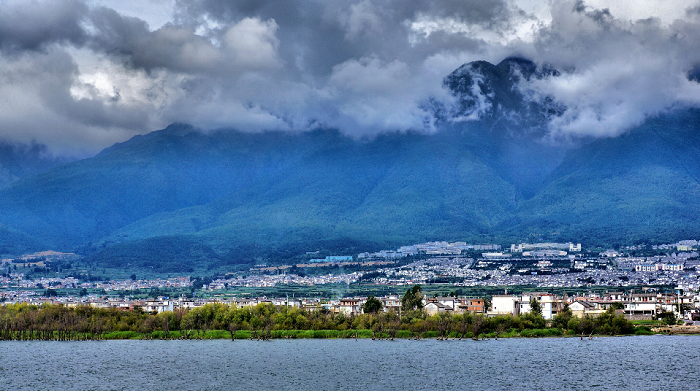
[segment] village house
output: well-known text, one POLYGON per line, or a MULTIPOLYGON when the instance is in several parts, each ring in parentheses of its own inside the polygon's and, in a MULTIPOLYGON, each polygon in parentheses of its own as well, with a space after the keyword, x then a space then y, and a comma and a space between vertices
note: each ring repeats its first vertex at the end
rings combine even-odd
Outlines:
POLYGON ((456 298, 452 297, 434 297, 436 298, 432 298, 428 299, 426 305, 432 302, 436 302, 442 304, 448 312, 449 311, 454 311, 458 302, 456 298))
POLYGON ((485 311, 485 303, 484 299, 467 299, 467 308, 466 310, 470 313, 484 313, 485 311))
POLYGON ((157 312, 159 313, 167 311, 174 311, 174 304, 172 300, 148 300, 143 308, 144 312, 157 312))
POLYGON ((364 300, 357 298, 342 298, 336 308, 336 313, 342 313, 346 315, 356 315, 362 313, 362 305, 364 304, 364 300))
POLYGON ((383 297, 378 299, 382 302, 382 307, 384 312, 400 312, 402 303, 401 302, 401 297, 397 295, 391 295, 383 297))
POLYGON ((568 305, 574 317, 582 318, 588 315, 591 316, 597 316, 603 313, 604 311, 603 309, 598 307, 592 302, 581 300, 576 300, 568 305))
POLYGON ((424 307, 424 309, 429 316, 445 313, 452 313, 453 309, 445 305, 440 302, 432 301, 427 303, 424 307))
POLYGON ((491 302, 491 308, 486 314, 491 317, 502 315, 511 315, 515 316, 519 315, 520 306, 520 302, 518 297, 514 295, 493 295, 491 302))

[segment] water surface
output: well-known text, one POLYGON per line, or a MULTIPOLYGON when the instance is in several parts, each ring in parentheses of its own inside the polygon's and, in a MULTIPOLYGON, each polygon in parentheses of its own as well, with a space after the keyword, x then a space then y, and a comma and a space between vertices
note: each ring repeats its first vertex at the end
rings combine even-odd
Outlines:
POLYGON ((234 341, 131 341, 67 342, 0 342, 0 390, 219 390, 242 389, 312 390, 399 389, 404 390, 439 389, 538 390, 647 390, 696 389, 700 382, 700 336, 645 336, 584 339, 568 338, 435 341, 312 340, 234 341))

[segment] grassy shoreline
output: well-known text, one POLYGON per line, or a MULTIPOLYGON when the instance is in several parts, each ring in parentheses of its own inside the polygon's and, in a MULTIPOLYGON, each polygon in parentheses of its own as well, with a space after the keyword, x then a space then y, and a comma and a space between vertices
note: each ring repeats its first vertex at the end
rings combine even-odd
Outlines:
POLYGON ((640 333, 612 335, 596 334, 583 336, 565 332, 559 329, 547 328, 539 329, 511 330, 507 332, 495 333, 486 333, 475 336, 470 332, 463 334, 452 332, 445 337, 440 337, 437 331, 429 331, 418 333, 407 330, 399 330, 393 336, 386 332, 375 332, 369 329, 351 330, 273 330, 266 335, 263 330, 254 331, 244 330, 238 330, 232 339, 231 332, 223 330, 205 330, 195 331, 187 337, 183 333, 176 331, 169 332, 167 336, 164 331, 155 331, 150 334, 146 334, 130 331, 118 331, 105 334, 99 339, 112 340, 218 340, 224 339, 229 340, 307 339, 418 339, 438 339, 451 340, 472 339, 476 340, 506 338, 594 338, 619 336, 662 335, 666 334, 651 331, 640 333))
POLYGON ((86 341, 109 340, 255 340, 290 339, 379 339, 383 340, 404 339, 469 340, 479 340, 525 338, 577 338, 586 339, 606 337, 660 335, 700 335, 700 333, 673 333, 653 331, 646 327, 638 327, 633 334, 601 334, 581 335, 555 328, 512 330, 497 333, 495 332, 483 333, 476 336, 470 332, 462 334, 453 331, 442 337, 437 331, 413 332, 409 330, 398 330, 394 332, 377 332, 369 329, 349 330, 274 330, 266 332, 262 330, 237 330, 233 336, 230 331, 222 330, 201 330, 173 331, 167 332, 159 330, 148 333, 141 333, 134 331, 113 331, 97 335, 82 333, 61 336, 56 331, 52 337, 33 335, 20 335, 9 340, 18 341, 86 341))

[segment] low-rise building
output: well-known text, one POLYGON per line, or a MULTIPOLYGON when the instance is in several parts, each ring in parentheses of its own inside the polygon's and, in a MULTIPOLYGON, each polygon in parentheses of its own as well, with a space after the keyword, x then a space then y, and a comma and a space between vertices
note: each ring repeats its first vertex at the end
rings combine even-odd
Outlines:
POLYGON ((439 302, 435 301, 431 302, 429 302, 424 306, 424 310, 428 313, 427 314, 431 316, 443 313, 450 313, 454 310, 453 309, 439 302))
POLYGON ((336 308, 337 313, 342 313, 346 315, 354 315, 362 313, 362 305, 364 304, 364 300, 357 298, 342 298, 336 308))
POLYGON ((490 316, 507 315, 519 315, 520 305, 519 307, 520 302, 518 297, 513 295, 493 295, 491 301, 491 309, 486 313, 490 316))

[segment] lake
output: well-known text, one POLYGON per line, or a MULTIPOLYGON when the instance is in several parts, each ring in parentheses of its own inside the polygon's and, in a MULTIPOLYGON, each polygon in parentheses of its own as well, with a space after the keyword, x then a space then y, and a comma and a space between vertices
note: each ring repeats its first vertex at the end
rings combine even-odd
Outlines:
POLYGON ((8 390, 190 390, 271 389, 281 390, 430 389, 544 390, 581 389, 612 390, 640 390, 697 389, 700 384, 700 336, 657 336, 586 338, 505 339, 481 341, 396 340, 392 341, 353 340, 191 341, 140 341, 136 340, 85 342, 0 342, 0 388, 8 390))

